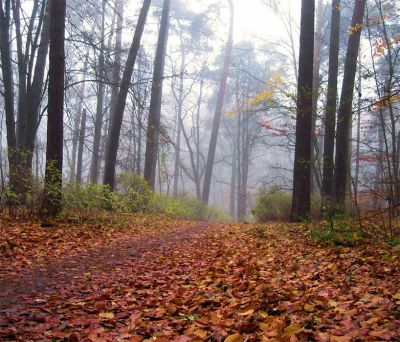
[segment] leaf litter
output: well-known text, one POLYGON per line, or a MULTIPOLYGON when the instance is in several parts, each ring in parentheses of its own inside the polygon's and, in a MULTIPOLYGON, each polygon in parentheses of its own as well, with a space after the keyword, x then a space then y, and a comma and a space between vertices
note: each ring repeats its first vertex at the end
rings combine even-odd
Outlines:
POLYGON ((301 227, 287 224, 251 225, 247 224, 198 223, 155 217, 151 219, 141 216, 131 218, 127 227, 78 225, 66 227, 61 224, 52 230, 42 228, 39 224, 2 222, 0 244, 1 248, 0 267, 0 340, 41 341, 223 341, 395 341, 400 339, 400 306, 399 255, 394 253, 388 259, 386 250, 381 246, 366 244, 356 248, 322 246, 300 234, 301 227))

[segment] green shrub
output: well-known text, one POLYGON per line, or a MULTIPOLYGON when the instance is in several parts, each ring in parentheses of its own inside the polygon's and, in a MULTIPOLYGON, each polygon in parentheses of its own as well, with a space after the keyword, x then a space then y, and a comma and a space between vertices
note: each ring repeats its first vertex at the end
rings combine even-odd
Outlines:
POLYGON ((290 215, 291 207, 291 193, 274 188, 270 188, 269 191, 263 191, 259 194, 257 198, 256 203, 253 209, 253 213, 256 218, 260 222, 272 221, 281 220, 285 220, 289 219, 290 215))
POLYGON ((116 191, 112 192, 109 187, 102 185, 87 183, 82 185, 74 183, 68 184, 63 190, 63 200, 64 216, 81 221, 87 221, 96 218, 106 217, 107 212, 111 211, 123 213, 135 213, 139 212, 164 214, 169 217, 196 220, 222 220, 226 218, 217 207, 208 206, 184 193, 177 198, 167 197, 163 194, 154 193, 144 179, 138 175, 125 173, 117 176, 116 183, 116 191))
POLYGON ((63 188, 63 214, 68 217, 77 219, 80 221, 84 221, 98 216, 108 208, 116 208, 116 200, 115 196, 111 191, 109 187, 102 185, 90 183, 81 184, 71 183, 63 188))
POLYGON ((151 205, 152 211, 162 213, 170 217, 188 219, 193 220, 205 220, 209 221, 226 220, 227 216, 222 213, 216 206, 208 206, 199 200, 191 197, 186 193, 181 193, 178 198, 171 197, 167 197, 163 194, 154 194, 151 205))
POLYGON ((130 173, 119 174, 116 178, 116 190, 117 195, 120 199, 120 202, 124 203, 124 208, 121 208, 123 211, 132 213, 137 212, 142 212, 150 209, 150 204, 153 196, 153 192, 149 186, 146 180, 140 176, 136 174, 130 173))
POLYGON ((312 224, 310 234, 312 238, 320 242, 329 244, 329 245, 354 247, 365 237, 362 231, 358 229, 353 216, 350 214, 336 213, 338 214, 332 214, 325 212, 323 214, 322 221, 316 222, 312 224))

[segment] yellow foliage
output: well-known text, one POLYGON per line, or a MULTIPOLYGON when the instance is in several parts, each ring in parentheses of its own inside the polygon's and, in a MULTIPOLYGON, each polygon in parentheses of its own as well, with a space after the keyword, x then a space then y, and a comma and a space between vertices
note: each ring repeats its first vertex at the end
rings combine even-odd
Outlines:
POLYGON ((268 101, 273 99, 274 92, 269 90, 267 90, 263 92, 256 95, 252 98, 248 99, 249 103, 253 105, 257 105, 264 101, 268 101))

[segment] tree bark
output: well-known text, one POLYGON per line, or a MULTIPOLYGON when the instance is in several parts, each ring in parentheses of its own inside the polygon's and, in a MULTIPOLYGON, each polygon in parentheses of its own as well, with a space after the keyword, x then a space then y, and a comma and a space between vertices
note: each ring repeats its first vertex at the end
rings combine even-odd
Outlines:
POLYGON ((119 139, 126 102, 127 97, 135 63, 140 46, 141 40, 145 25, 147 16, 151 2, 151 0, 144 0, 140 13, 134 36, 132 42, 124 71, 120 88, 115 107, 115 111, 111 118, 110 126, 111 126, 106 149, 104 177, 103 184, 110 186, 111 189, 114 189, 116 161, 119 143, 119 139))
POLYGON ((346 187, 349 176, 350 166, 348 158, 348 150, 349 128, 352 123, 352 106, 356 73, 357 69, 357 63, 363 19, 365 10, 366 0, 356 0, 354 9, 349 38, 345 64, 342 90, 338 115, 338 119, 336 143, 335 172, 335 200, 338 211, 344 210, 346 193, 346 187))
POLYGON ((316 125, 318 117, 318 102, 321 83, 320 71, 321 65, 321 57, 323 42, 324 14, 324 9, 325 7, 322 0, 318 0, 318 3, 316 11, 317 22, 316 24, 315 41, 313 73, 313 87, 312 94, 313 92, 312 119, 312 144, 311 175, 312 193, 316 193, 316 190, 321 191, 320 168, 320 157, 316 132, 316 125))
POLYGON ((5 0, 4 5, 3 4, 3 0, 0 0, 0 46, 1 62, 4 92, 4 99, 6 123, 8 152, 10 183, 14 190, 16 186, 15 167, 16 169, 16 150, 17 144, 16 140, 15 121, 14 94, 14 84, 12 66, 12 61, 10 41, 10 0, 5 0))
POLYGON ((76 180, 78 184, 82 183, 82 178, 83 152, 86 129, 86 117, 87 117, 86 113, 86 109, 83 109, 82 114, 80 130, 79 135, 79 140, 77 157, 77 161, 76 180))
POLYGON ((98 75, 97 80, 98 78, 97 100, 96 113, 94 125, 94 138, 93 145, 91 166, 90 171, 90 181, 97 184, 99 176, 100 153, 101 133, 102 133, 103 121, 104 111, 103 113, 104 97, 104 88, 105 60, 105 56, 104 52, 105 48, 105 14, 106 0, 102 0, 102 13, 101 36, 100 49, 99 56, 98 75))
POLYGON ((112 71, 112 85, 110 106, 109 119, 110 123, 109 124, 108 137, 111 133, 111 123, 113 120, 113 116, 115 112, 116 108, 117 99, 119 91, 119 87, 121 82, 120 72, 121 66, 122 40, 122 36, 124 15, 124 8, 125 0, 115 0, 115 10, 117 18, 116 31, 115 45, 114 50, 115 56, 112 71))
POLYGON ((79 88, 77 109, 75 115, 74 119, 73 136, 72 157, 70 173, 70 181, 76 180, 76 176, 77 172, 76 173, 77 159, 78 147, 80 136, 80 129, 82 117, 83 107, 83 102, 85 94, 86 86, 87 59, 82 70, 84 74, 82 79, 82 83, 79 88))
POLYGON ((180 38, 181 48, 181 60, 179 82, 179 93, 177 97, 178 104, 177 119, 177 135, 175 147, 175 158, 174 173, 173 194, 174 198, 178 196, 178 186, 180 173, 181 155, 180 157, 181 146, 182 124, 182 118, 184 95, 184 82, 185 60, 185 53, 182 36, 180 38))
MULTIPOLYGON (((232 147, 233 151, 232 156, 231 174, 230 195, 230 216, 235 219, 236 211, 236 190, 237 170, 237 148, 236 143, 232 143, 232 147)), ((235 139, 235 137, 232 138, 235 139)))
POLYGON ((156 169, 158 156, 159 140, 160 131, 161 111, 162 91, 164 71, 165 63, 166 49, 168 37, 169 25, 170 0, 164 0, 163 9, 156 53, 154 68, 152 88, 150 104, 148 124, 147 128, 146 145, 145 160, 144 177, 153 190, 155 187, 156 169))
POLYGON ((25 133, 23 149, 26 151, 27 157, 25 164, 26 170, 31 170, 32 164, 32 158, 35 145, 36 135, 39 124, 39 113, 43 90, 44 90, 44 81, 46 68, 46 64, 48 53, 50 33, 50 21, 51 11, 48 4, 43 14, 44 15, 42 32, 40 40, 40 44, 38 50, 32 83, 27 87, 27 105, 26 120, 28 128, 25 133))
POLYGON ((302 0, 300 42, 299 71, 297 105, 296 136, 293 183, 293 193, 291 215, 292 220, 304 219, 309 216, 311 207, 310 202, 311 183, 310 170, 312 139, 312 97, 313 75, 314 39, 309 39, 314 36, 314 24, 315 0, 302 0))
POLYGON ((66 0, 60 0, 56 1, 51 1, 50 37, 49 87, 48 98, 48 116, 47 137, 46 162, 44 208, 45 212, 50 215, 56 215, 61 211, 62 199, 62 177, 63 155, 63 118, 64 96, 65 49, 64 47, 65 35, 66 0))
POLYGON ((354 192, 357 197, 359 181, 360 167, 360 161, 361 129, 361 115, 362 107, 361 109, 362 103, 362 95, 361 91, 362 83, 362 75, 361 62, 361 58, 359 58, 358 73, 358 92, 357 115, 357 127, 356 154, 355 158, 356 162, 355 170, 354 185, 354 192))
POLYGON ((330 37, 329 60, 328 84, 325 114, 325 132, 324 143, 323 166, 323 172, 322 191, 323 201, 333 198, 333 186, 334 156, 335 134, 336 119, 337 97, 338 90, 337 89, 339 57, 340 28, 341 12, 341 4, 340 0, 332 0, 332 7, 331 30, 330 37))
POLYGON ((230 8, 230 24, 228 38, 225 49, 224 66, 223 64, 222 74, 219 87, 217 103, 214 116, 212 129, 205 171, 204 178, 202 196, 202 201, 208 205, 209 200, 212 176, 217 142, 218 138, 219 129, 224 103, 227 82, 229 71, 229 67, 233 45, 234 14, 234 6, 232 0, 228 0, 230 8))

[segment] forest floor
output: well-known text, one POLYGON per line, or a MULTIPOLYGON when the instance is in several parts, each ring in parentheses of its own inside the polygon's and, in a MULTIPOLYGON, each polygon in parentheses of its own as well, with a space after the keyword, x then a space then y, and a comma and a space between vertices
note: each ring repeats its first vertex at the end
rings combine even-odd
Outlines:
POLYGON ((56 223, 52 224, 22 223, 0 218, 0 340, 43 341, 229 341, 400 341, 400 255, 385 245, 363 243, 353 248, 323 246, 309 238, 303 226, 275 223, 262 225, 242 224, 200 223, 144 216, 114 218, 103 224, 56 223))

